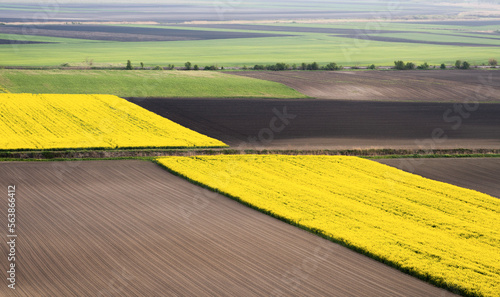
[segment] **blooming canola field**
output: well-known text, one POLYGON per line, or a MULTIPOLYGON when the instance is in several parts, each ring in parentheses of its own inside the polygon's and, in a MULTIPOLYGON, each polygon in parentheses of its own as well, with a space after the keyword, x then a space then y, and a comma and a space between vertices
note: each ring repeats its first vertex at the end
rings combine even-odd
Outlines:
POLYGON ((302 228, 310 230, 442 287, 454 290, 469 296, 497 296, 500 289, 500 200, 485 194, 417 176, 376 162, 354 157, 335 156, 228 155, 222 156, 174 157, 159 158, 157 162, 172 172, 302 228))
POLYGON ((100 148, 164 147, 222 147, 227 145, 222 142, 193 131, 144 109, 121 98, 110 95, 70 95, 48 94, 43 95, 29 94, 0 94, 0 129, 1 133, 0 150, 27 149, 100 148))

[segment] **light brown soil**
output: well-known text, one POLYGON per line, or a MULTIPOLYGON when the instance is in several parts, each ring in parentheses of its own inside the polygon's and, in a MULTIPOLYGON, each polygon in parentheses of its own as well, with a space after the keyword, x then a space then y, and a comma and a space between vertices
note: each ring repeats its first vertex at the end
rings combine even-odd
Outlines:
POLYGON ((286 71, 282 72, 264 71, 257 71, 227 72, 231 74, 269 80, 285 84, 309 96, 324 99, 342 99, 372 101, 409 101, 432 102, 483 102, 500 102, 500 71, 482 70, 460 70, 396 71, 373 71, 286 71))
MULTIPOLYGON (((455 296, 450 293, 432 286, 373 260, 244 206, 227 198, 202 189, 168 173, 155 164, 143 161, 86 161, 72 162, 0 163, 1 187, 6 198, 7 185, 15 184, 17 188, 17 283, 15 291, 7 288, 6 277, 1 277, 0 296, 443 296, 455 296)), ((0 267, 4 276, 7 269, 7 244, 1 244, 0 267)), ((7 203, 1 203, 0 222, 7 222, 7 203)))
POLYGON ((376 161, 385 164, 432 179, 479 191, 496 197, 500 198, 500 185, 499 181, 500 173, 500 158, 475 158, 461 159, 447 158, 443 159, 385 159, 376 161))

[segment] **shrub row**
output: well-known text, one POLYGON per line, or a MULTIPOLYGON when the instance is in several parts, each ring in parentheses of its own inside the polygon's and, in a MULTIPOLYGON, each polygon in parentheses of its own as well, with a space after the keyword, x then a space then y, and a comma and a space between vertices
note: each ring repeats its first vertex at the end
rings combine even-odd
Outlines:
MULTIPOLYGON (((328 64, 324 66, 319 66, 318 62, 314 62, 309 64, 303 62, 299 67, 295 64, 290 65, 285 63, 278 63, 274 65, 256 65, 251 69, 256 70, 269 70, 273 71, 296 70, 328 70, 330 71, 343 69, 343 67, 333 62, 328 64)), ((245 69, 247 68, 242 68, 245 69)))
MULTIPOLYGON (((325 70, 329 71, 342 70, 344 67, 333 62, 323 66, 319 66, 317 62, 311 63, 302 63, 298 66, 295 64, 290 65, 285 63, 279 63, 267 65, 257 64, 252 67, 243 66, 242 69, 245 70, 249 69, 258 70, 283 71, 288 70, 325 70)), ((417 69, 426 70, 431 68, 427 62, 417 66, 414 62, 406 62, 399 60, 394 62, 394 69, 399 70, 410 70, 417 69)), ((456 60, 454 67, 456 69, 469 69, 472 65, 466 61, 456 60)), ((200 66, 191 64, 191 62, 186 62, 183 69, 190 70, 198 70, 202 69, 200 66)), ((203 70, 224 70, 224 66, 218 68, 217 64, 203 67, 203 70)), ((170 64, 166 67, 156 66, 150 69, 157 70, 162 70, 166 69, 171 70, 175 68, 174 64, 170 64)), ((495 67, 499 64, 496 59, 491 58, 488 62, 489 66, 495 67)), ((130 70, 134 69, 130 60, 128 60, 125 69, 130 70)), ((377 67, 373 64, 367 67, 367 69, 374 69, 377 67)), ((446 65, 444 63, 440 65, 440 69, 446 69, 446 65)), ((359 69, 358 65, 350 68, 353 69, 359 69)), ((145 69, 143 64, 141 61, 141 69, 145 69)), ((484 62, 482 66, 486 66, 484 62)))
MULTIPOLYGON (((400 60, 398 61, 394 61, 395 67, 394 65, 394 69, 399 70, 408 70, 419 69, 426 70, 430 68, 430 67, 427 62, 424 63, 418 66, 412 62, 408 62, 406 63, 400 60)), ((470 62, 458 60, 455 63, 454 68, 457 69, 469 69, 471 66, 470 62)), ((497 61, 494 59, 490 59, 489 64, 494 67, 497 65, 497 61)), ((446 66, 443 62, 440 66, 440 69, 446 69, 446 66)))

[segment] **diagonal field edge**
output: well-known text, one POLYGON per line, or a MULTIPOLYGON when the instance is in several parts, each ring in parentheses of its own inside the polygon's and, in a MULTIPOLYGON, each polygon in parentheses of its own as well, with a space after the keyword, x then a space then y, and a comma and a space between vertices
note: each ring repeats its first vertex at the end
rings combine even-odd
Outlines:
POLYGON ((240 203, 292 225, 315 234, 336 243, 381 262, 408 274, 430 283, 438 287, 446 289, 452 292, 458 293, 467 296, 475 297, 484 296, 478 292, 470 291, 465 287, 461 287, 457 285, 450 284, 445 282, 445 279, 437 279, 427 273, 417 271, 414 266, 413 269, 403 267, 398 262, 389 260, 357 246, 336 238, 326 235, 323 230, 316 228, 312 228, 296 222, 286 217, 277 214, 273 212, 244 201, 239 197, 229 193, 193 179, 182 173, 168 167, 160 162, 161 158, 158 158, 154 161, 160 166, 173 174, 183 178, 194 184, 223 195, 240 203))

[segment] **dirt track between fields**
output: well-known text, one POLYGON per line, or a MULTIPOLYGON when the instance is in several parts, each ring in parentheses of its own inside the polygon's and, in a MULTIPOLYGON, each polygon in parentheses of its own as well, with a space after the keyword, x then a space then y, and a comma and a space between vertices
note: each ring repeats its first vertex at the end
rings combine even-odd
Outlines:
POLYGON ((383 148, 404 149, 420 149, 424 150, 465 148, 470 149, 500 149, 500 104, 479 104, 474 111, 467 112, 463 106, 450 103, 377 102, 299 99, 284 100, 280 99, 157 99, 129 98, 130 101, 193 130, 218 139, 236 148, 260 149, 264 148, 304 150, 323 149, 379 149, 383 148))
POLYGON ((406 171, 412 173, 436 180, 475 190, 500 198, 500 185, 499 181, 500 173, 500 158, 441 159, 387 159, 375 160, 378 162, 392 166, 406 171))
MULTIPOLYGON (((1 282, 0 296, 248 296, 373 296, 448 296, 452 295, 373 260, 244 206, 227 198, 202 189, 168 173, 155 164, 143 161, 85 161, 71 162, 0 163, 0 179, 5 192, 9 183, 17 186, 17 286, 15 291, 7 288, 5 277, 1 282)), ((7 271, 7 247, 4 243, 1 247, 1 270, 7 271)), ((0 221, 7 222, 7 203, 1 205, 0 221)))
POLYGON ((400 101, 441 102, 500 102, 500 71, 478 70, 438 70, 418 71, 287 71, 283 72, 263 71, 256 71, 226 72, 231 74, 268 80, 282 83, 312 97, 324 99, 340 99, 374 101, 400 101))

